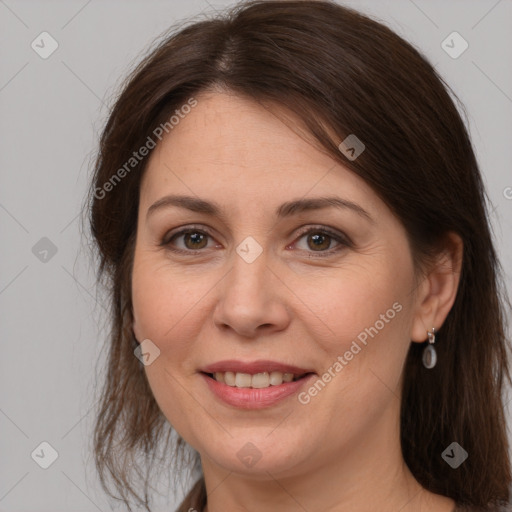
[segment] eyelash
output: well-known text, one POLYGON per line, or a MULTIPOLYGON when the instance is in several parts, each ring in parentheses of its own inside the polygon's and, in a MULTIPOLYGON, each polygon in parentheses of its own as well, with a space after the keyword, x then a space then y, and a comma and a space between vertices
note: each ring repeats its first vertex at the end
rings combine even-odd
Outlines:
MULTIPOLYGON (((347 236, 335 233, 322 226, 313 226, 299 232, 296 241, 311 233, 327 235, 332 239, 336 241, 339 245, 333 249, 329 249, 324 251, 310 251, 314 256, 312 257, 326 257, 331 256, 346 247, 352 247, 353 245, 349 238, 347 236)), ((213 235, 203 228, 199 228, 194 226, 191 226, 174 233, 170 236, 165 236, 160 245, 166 247, 173 252, 183 254, 193 255, 204 251, 206 249, 199 249, 195 250, 191 249, 178 249, 171 246, 171 242, 177 238, 186 234, 195 233, 203 234, 213 238, 213 235)))

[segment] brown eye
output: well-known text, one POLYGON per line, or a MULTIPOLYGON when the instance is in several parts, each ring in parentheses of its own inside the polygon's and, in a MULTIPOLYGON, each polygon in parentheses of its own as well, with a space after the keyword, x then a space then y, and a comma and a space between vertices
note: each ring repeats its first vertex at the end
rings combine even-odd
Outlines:
POLYGON ((175 252, 188 253, 207 248, 211 238, 210 234, 202 230, 193 228, 188 228, 166 237, 162 240, 161 245, 175 252))
POLYGON ((207 244, 207 239, 208 235, 197 231, 189 231, 191 232, 184 233, 183 236, 184 243, 187 248, 192 250, 204 248, 207 244))
POLYGON ((310 234, 307 236, 308 246, 310 248, 313 250, 322 250, 329 249, 331 244, 331 238, 328 234, 316 233, 314 234, 310 234))
POLYGON ((311 228, 303 231, 293 244, 295 248, 306 252, 311 257, 331 256, 346 248, 354 246, 347 236, 341 233, 335 233, 323 228, 318 227, 316 228, 311 228))

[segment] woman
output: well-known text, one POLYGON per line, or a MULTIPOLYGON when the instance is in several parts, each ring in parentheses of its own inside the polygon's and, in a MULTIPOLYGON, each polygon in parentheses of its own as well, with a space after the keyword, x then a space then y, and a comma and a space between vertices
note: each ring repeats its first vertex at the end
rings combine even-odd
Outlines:
POLYGON ((468 134, 445 85, 428 62, 390 29, 352 10, 324 1, 259 1, 241 4, 225 15, 185 27, 161 43, 133 72, 114 106, 102 136, 91 192, 91 227, 100 255, 100 271, 111 288, 113 323, 104 392, 95 430, 95 458, 106 491, 111 481, 127 506, 132 498, 150 510, 149 477, 159 446, 167 466, 191 449, 200 476, 177 510, 402 511, 507 510, 512 479, 501 391, 509 374, 504 326, 504 297, 499 287, 498 264, 489 228, 482 180, 468 134))

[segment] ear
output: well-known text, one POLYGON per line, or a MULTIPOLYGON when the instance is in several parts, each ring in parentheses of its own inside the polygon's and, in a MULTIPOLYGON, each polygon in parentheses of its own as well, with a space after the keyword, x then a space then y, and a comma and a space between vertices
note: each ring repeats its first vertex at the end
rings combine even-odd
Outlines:
POLYGON ((411 329, 411 341, 422 342, 427 339, 427 331, 434 327, 436 331, 440 329, 453 305, 456 297, 460 276, 463 252, 463 242, 459 235, 451 232, 446 235, 443 246, 437 255, 427 274, 422 279, 416 293, 415 312, 411 329))

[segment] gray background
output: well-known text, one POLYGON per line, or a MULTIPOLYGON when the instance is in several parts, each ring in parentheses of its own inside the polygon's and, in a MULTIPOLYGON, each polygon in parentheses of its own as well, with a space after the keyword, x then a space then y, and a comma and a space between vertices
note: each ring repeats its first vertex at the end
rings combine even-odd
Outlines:
MULTIPOLYGON (((177 21, 235 3, 200 0, 158 1, 26 1, 0 0, 0 219, 2 246, 0 265, 0 293, 2 353, 0 375, 0 510, 51 512, 112 510, 99 486, 92 462, 90 448, 95 370, 96 361, 104 358, 102 347, 105 335, 103 306, 97 296, 89 252, 80 235, 80 211, 90 173, 90 160, 113 95, 125 74, 160 33, 177 21), (48 59, 42 59, 30 46, 43 30, 49 32, 60 46, 48 59), (38 466, 30 454, 45 440, 58 452, 58 459, 46 470, 38 466)), ((493 207, 492 218, 499 252, 506 274, 508 291, 512 290, 512 172, 512 66, 512 2, 507 0, 439 1, 413 0, 364 1, 343 2, 384 21, 426 54, 465 104, 471 133, 493 207), (469 48, 455 60, 442 49, 441 42, 455 30, 469 43, 469 48)), ((177 500, 164 481, 164 493, 159 510, 172 511, 177 500)), ((510 425, 512 421, 510 402, 506 407, 510 425)))

